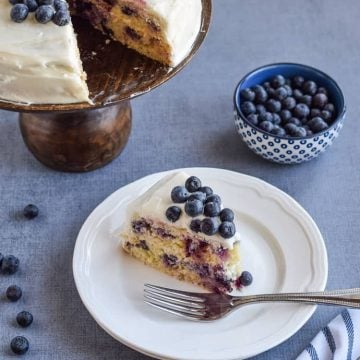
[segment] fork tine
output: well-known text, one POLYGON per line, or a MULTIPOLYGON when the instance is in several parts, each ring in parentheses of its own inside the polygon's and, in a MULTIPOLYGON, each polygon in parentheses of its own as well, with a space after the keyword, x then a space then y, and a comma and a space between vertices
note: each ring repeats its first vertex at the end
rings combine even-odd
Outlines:
POLYGON ((185 305, 189 307, 191 307, 199 309, 204 309, 204 303, 200 302, 196 302, 189 300, 181 299, 171 294, 167 295, 160 293, 151 289, 145 288, 144 290, 145 296, 149 295, 157 298, 158 299, 166 301, 174 304, 185 305))
POLYGON ((187 303, 184 304, 179 302, 167 299, 164 299, 160 297, 155 294, 149 294, 145 293, 143 297, 147 300, 155 301, 163 305, 169 306, 174 308, 177 310, 185 311, 191 313, 193 313, 204 314, 205 310, 205 308, 201 307, 202 308, 192 306, 187 304, 187 303))
POLYGON ((147 288, 151 289, 161 294, 172 295, 178 298, 189 300, 197 302, 204 302, 204 298, 201 298, 202 293, 195 293, 182 291, 178 290, 170 289, 162 287, 149 284, 147 284, 143 285, 147 288))
POLYGON ((172 309, 162 305, 160 305, 151 301, 146 301, 145 299, 145 303, 151 306, 166 312, 182 317, 188 319, 201 321, 202 319, 203 318, 199 315, 189 314, 181 311, 175 310, 172 309))

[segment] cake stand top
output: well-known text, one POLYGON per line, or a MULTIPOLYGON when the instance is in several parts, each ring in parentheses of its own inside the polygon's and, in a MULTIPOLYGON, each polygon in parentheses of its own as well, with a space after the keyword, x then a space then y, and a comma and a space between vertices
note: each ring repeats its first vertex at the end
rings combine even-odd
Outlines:
POLYGON ((107 37, 91 27, 90 23, 78 18, 74 18, 74 26, 78 36, 78 41, 83 65, 88 77, 87 81, 91 98, 95 104, 84 103, 64 104, 33 104, 29 105, 0 101, 0 109, 21 112, 30 112, 69 111, 88 110, 113 105, 122 101, 131 99, 146 93, 162 84, 173 77, 188 64, 199 48, 206 37, 210 25, 212 8, 211 0, 202 0, 202 17, 201 28, 189 54, 181 63, 174 68, 170 68, 153 61, 114 41, 106 44, 107 37))

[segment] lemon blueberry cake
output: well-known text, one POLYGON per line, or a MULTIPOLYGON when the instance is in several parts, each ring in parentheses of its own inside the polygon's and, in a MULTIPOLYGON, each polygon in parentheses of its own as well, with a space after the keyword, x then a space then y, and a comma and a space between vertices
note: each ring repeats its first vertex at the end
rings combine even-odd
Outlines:
POLYGON ((28 104, 62 104, 82 102, 91 102, 78 47, 76 35, 73 27, 70 14, 85 17, 96 28, 107 34, 115 40, 153 59, 170 66, 175 66, 184 59, 189 52, 200 29, 202 8, 201 0, 68 0, 0 0, 0 99, 28 104))
POLYGON ((186 281, 202 286, 212 291, 223 292, 229 292, 236 288, 249 285, 252 281, 252 275, 246 271, 242 272, 240 258, 240 238, 235 228, 233 211, 222 207, 221 199, 210 187, 202 186, 200 179, 182 172, 167 176, 158 182, 130 205, 128 210, 131 217, 121 235, 122 246, 125 251, 140 261, 165 273, 186 281))

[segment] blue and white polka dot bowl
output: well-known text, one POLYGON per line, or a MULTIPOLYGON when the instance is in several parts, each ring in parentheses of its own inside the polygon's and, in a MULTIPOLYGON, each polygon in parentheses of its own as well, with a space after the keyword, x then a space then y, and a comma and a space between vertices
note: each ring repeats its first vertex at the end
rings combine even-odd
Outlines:
POLYGON ((322 153, 331 145, 343 126, 346 110, 345 102, 343 94, 337 83, 330 77, 321 71, 306 65, 287 63, 278 63, 264 66, 253 71, 244 77, 237 86, 234 97, 235 115, 235 123, 239 134, 250 149, 263 158, 277 163, 286 164, 298 164, 313 159, 322 153), (300 138, 291 138, 273 135, 265 132, 250 123, 242 113, 240 107, 241 103, 240 94, 241 90, 269 81, 270 79, 279 74, 290 78, 298 75, 310 80, 317 82, 319 86, 325 87, 328 91, 330 100, 335 106, 337 113, 336 118, 331 126, 326 130, 311 136, 300 138))

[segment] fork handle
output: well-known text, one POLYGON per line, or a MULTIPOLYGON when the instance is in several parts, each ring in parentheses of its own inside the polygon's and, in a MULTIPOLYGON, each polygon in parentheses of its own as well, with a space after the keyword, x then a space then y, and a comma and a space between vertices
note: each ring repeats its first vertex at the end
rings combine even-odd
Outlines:
POLYGON ((344 306, 350 308, 360 308, 360 288, 356 288, 352 289, 348 289, 331 291, 321 292, 297 293, 268 294, 248 296, 234 297, 232 301, 235 307, 242 305, 255 303, 268 302, 287 302, 298 303, 330 305, 344 306))

